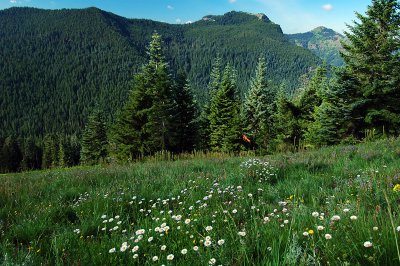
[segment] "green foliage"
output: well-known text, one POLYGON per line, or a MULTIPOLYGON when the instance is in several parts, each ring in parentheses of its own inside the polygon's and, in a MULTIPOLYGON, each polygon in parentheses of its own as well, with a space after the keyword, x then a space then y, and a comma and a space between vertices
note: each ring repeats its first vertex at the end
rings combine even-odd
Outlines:
POLYGON ((227 152, 238 151, 241 149, 240 144, 241 133, 240 128, 240 103, 238 99, 235 72, 229 64, 225 68, 218 91, 216 91, 211 100, 210 113, 209 117, 210 125, 210 146, 213 151, 222 151, 227 152))
POLYGON ((104 161, 107 155, 107 147, 108 143, 107 138, 106 126, 103 113, 99 109, 95 109, 89 117, 88 121, 83 132, 82 139, 81 161, 85 164, 96 164, 102 161, 104 161))
POLYGON ((393 215, 391 224, 391 215, 400 212, 398 201, 400 194, 392 189, 399 183, 400 139, 387 139, 376 142, 359 145, 336 146, 314 151, 281 154, 260 158, 261 162, 269 162, 279 174, 275 181, 246 178, 239 173, 244 170, 241 164, 253 158, 226 157, 195 159, 190 160, 138 163, 128 166, 104 166, 71 168, 2 175, 0 179, 5 186, 0 186, 0 232, 0 262, 7 265, 154 265, 153 256, 158 256, 157 264, 190 265, 208 265, 211 258, 215 259, 217 265, 398 265, 398 258, 395 240, 400 234, 395 228, 400 225, 399 217, 393 215), (211 237, 211 247, 204 246, 206 236, 211 237), (159 231, 163 223, 169 228, 168 233, 159 231), (135 233, 141 229, 145 230, 142 240, 135 233), (122 253, 121 248, 124 242, 131 246, 122 253), (167 254, 174 254, 174 260, 166 261, 167 254), (304 237, 303 232, 313 230, 313 234, 304 237), (330 220, 335 215, 341 216, 339 221, 330 220), (373 246, 368 248, 363 245, 369 240, 373 246), (140 249, 131 253, 136 244, 140 249), (327 240, 324 234, 329 234, 333 237, 327 240), (160 249, 161 245, 166 245, 165 252, 160 249), (194 245, 200 248, 196 253, 193 249, 194 245), (324 226, 323 230, 318 230, 316 226, 324 226), (318 212, 318 217, 312 216, 313 212, 318 212), (218 241, 223 239, 224 243, 219 246, 218 241), (115 253, 108 252, 115 247, 115 253), (187 248, 187 254, 180 253, 187 248), (139 258, 132 258, 136 252, 139 258), (246 232, 243 237, 238 232, 246 232))
POLYGON ((172 150, 180 152, 185 152, 192 151, 196 146, 197 142, 199 142, 198 135, 198 130, 199 130, 197 118, 198 112, 197 107, 192 90, 190 86, 185 72, 179 72, 176 79, 176 83, 174 87, 174 99, 176 103, 176 112, 174 115, 174 130, 173 128, 174 139, 172 145, 172 150))
POLYGON ((271 118, 273 125, 273 146, 275 150, 281 151, 285 151, 292 150, 300 138, 300 128, 298 124, 298 119, 300 112, 298 108, 290 101, 282 88, 281 88, 277 95, 275 103, 275 112, 272 114, 271 118))
POLYGON ((352 26, 348 26, 350 31, 345 33, 350 42, 343 44, 345 51, 342 55, 346 63, 346 67, 345 76, 341 79, 350 78, 357 86, 357 90, 360 94, 360 99, 361 103, 353 108, 352 119, 355 120, 362 119, 354 129, 354 133, 356 137, 361 138, 364 134, 365 130, 375 128, 379 133, 384 131, 390 134, 398 134, 400 126, 400 108, 398 103, 400 99, 400 77, 398 73, 400 73, 400 43, 399 32, 400 22, 399 3, 395 0, 373 0, 371 5, 367 9, 366 15, 357 14, 359 21, 352 26))
POLYGON ((246 134, 259 149, 266 149, 270 140, 271 132, 271 124, 270 117, 272 114, 275 96, 275 92, 267 79, 265 58, 260 58, 255 72, 255 76, 251 79, 250 88, 246 96, 243 106, 243 118, 244 130, 246 134))
POLYGON ((4 140, 4 144, 3 142, 1 148, 0 164, 1 162, 0 170, 3 172, 15 172, 19 170, 20 164, 23 158, 19 143, 18 142, 17 138, 14 136, 9 136, 4 140))
POLYGON ((298 81, 298 77, 320 62, 311 52, 288 43, 279 26, 271 22, 266 18, 239 12, 232 12, 222 16, 213 17, 216 21, 201 20, 192 24, 172 25, 164 23, 138 19, 128 19, 94 8, 78 10, 44 10, 29 8, 13 8, 0 11, 0 26, 1 30, 0 45, 0 100, 0 120, 3 124, 0 128, 0 136, 5 137, 11 135, 41 137, 46 134, 57 133, 68 135, 80 134, 91 111, 97 103, 104 112, 107 122, 113 122, 117 111, 122 107, 128 96, 133 73, 141 72, 141 66, 147 62, 146 48, 155 29, 162 35, 165 46, 165 56, 173 72, 183 69, 187 72, 191 87, 201 105, 205 104, 208 99, 207 87, 212 59, 219 53, 223 65, 230 63, 239 71, 237 76, 238 94, 243 96, 247 89, 249 80, 260 54, 266 57, 266 65, 269 79, 278 84, 284 80, 290 85, 288 89, 294 90, 298 81))
POLYGON ((325 61, 330 65, 335 66, 343 66, 344 62, 339 52, 343 50, 341 42, 347 40, 344 36, 336 32, 331 29, 323 27, 317 27, 311 31, 304 33, 290 34, 286 35, 292 43, 300 46, 310 50, 315 54, 325 61))
POLYGON ((132 160, 138 157, 156 153, 154 152, 169 150, 192 149, 194 145, 195 136, 191 136, 192 140, 186 139, 187 143, 183 143, 180 137, 179 133, 184 133, 186 137, 195 131, 193 123, 195 112, 195 106, 186 79, 180 80, 175 88, 172 80, 170 76, 170 71, 163 54, 161 43, 161 36, 155 32, 149 46, 149 62, 143 67, 142 72, 135 75, 132 92, 129 99, 122 110, 114 126, 113 140, 115 147, 115 152, 120 160, 132 160), (186 126, 190 127, 187 131, 178 129, 186 126), (180 148, 181 143, 186 146, 180 148))

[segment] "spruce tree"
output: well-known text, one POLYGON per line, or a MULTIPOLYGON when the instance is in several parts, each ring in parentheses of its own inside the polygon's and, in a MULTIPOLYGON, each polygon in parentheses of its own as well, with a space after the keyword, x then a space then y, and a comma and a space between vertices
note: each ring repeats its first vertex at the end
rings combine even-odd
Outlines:
POLYGON ((355 79, 354 84, 358 84, 357 90, 361 93, 362 103, 354 109, 353 119, 359 126, 354 131, 356 137, 363 137, 365 129, 375 129, 380 132, 385 131, 397 135, 400 131, 400 56, 400 37, 399 32, 400 22, 399 3, 395 0, 373 0, 371 5, 367 8, 366 15, 356 14, 360 22, 354 22, 354 26, 348 26, 350 31, 345 33, 349 42, 343 43, 344 53, 342 53, 343 58, 346 63, 346 70, 342 79, 348 78, 352 80, 355 79), (362 122, 358 121, 358 114, 362 116, 362 122))
POLYGON ((162 49, 161 41, 161 37, 158 33, 154 33, 148 49, 149 53, 149 62, 143 66, 142 71, 134 76, 133 88, 127 102, 118 116, 113 132, 114 149, 117 156, 120 160, 132 160, 140 156, 151 154, 163 150, 169 150, 173 149, 174 141, 174 115, 176 112, 176 104, 173 97, 173 83, 170 76, 169 67, 165 60, 162 49))
POLYGON ((249 92, 246 95, 243 110, 243 121, 245 134, 247 135, 254 144, 260 148, 266 148, 269 141, 270 133, 270 117, 272 113, 275 94, 271 86, 269 86, 266 74, 266 64, 265 59, 261 57, 258 62, 255 73, 255 76, 251 79, 249 92))
POLYGON ((234 71, 230 65, 226 65, 221 82, 220 88, 216 93, 211 103, 210 112, 210 146, 212 150, 217 151, 231 152, 232 151, 239 151, 241 147, 240 144, 241 137, 240 122, 240 103, 237 97, 236 79, 234 71))
POLYGON ((328 89, 328 83, 327 70, 325 65, 317 67, 311 79, 308 83, 304 90, 301 94, 298 101, 297 105, 300 111, 300 115, 298 123, 301 129, 301 139, 307 131, 310 126, 314 121, 314 111, 316 107, 321 105, 322 101, 322 96, 328 89))
POLYGON ((19 170, 20 168, 20 164, 22 160, 22 154, 17 138, 14 136, 10 136, 5 139, 2 149, 2 161, 4 164, 4 171, 7 172, 15 172, 19 170))
POLYGON ((198 143, 197 145, 200 150, 208 150, 210 147, 210 136, 211 132, 210 117, 210 112, 211 106, 214 100, 214 97, 220 88, 221 80, 221 59, 218 54, 217 57, 213 60, 211 68, 210 78, 207 89, 208 94, 208 98, 201 111, 198 121, 199 130, 198 137, 198 143))
POLYGON ((33 138, 29 137, 24 140, 23 150, 22 155, 23 153, 23 159, 21 163, 21 168, 26 171, 35 169, 39 169, 41 166, 41 151, 40 149, 35 142, 33 138))
POLYGON ((101 161, 104 161, 107 155, 107 144, 108 146, 107 137, 106 126, 103 113, 97 108, 96 108, 89 117, 82 136, 82 144, 81 159, 83 163, 88 164, 96 164, 101 161))
POLYGON ((176 104, 176 112, 174 115, 174 125, 175 129, 173 133, 174 134, 173 149, 174 151, 183 152, 191 151, 194 149, 197 139, 197 134, 198 128, 196 119, 197 117, 197 106, 195 102, 194 97, 185 72, 180 71, 177 77, 175 87, 174 97, 176 104))
POLYGON ((288 98, 283 88, 280 88, 275 101, 275 111, 271 117, 273 126, 273 145, 275 149, 281 151, 285 151, 293 149, 298 142, 300 135, 300 131, 298 123, 298 118, 300 113, 298 109, 288 98))

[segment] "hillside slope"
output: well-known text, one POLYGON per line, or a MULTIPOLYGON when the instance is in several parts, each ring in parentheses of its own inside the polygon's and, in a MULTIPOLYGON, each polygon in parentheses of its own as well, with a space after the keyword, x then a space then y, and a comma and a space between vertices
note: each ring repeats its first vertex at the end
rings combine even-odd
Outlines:
POLYGON ((313 30, 309 32, 304 33, 292 34, 288 34, 287 36, 291 42, 301 47, 309 49, 323 60, 325 60, 328 64, 336 66, 343 66, 344 62, 339 53, 342 49, 341 41, 345 41, 345 36, 342 35, 336 32, 331 29, 323 27, 318 27, 313 30))
POLYGON ((122 105, 130 88, 132 77, 146 60, 146 48, 152 33, 156 30, 163 36, 168 59, 173 69, 184 68, 187 72, 200 102, 206 100, 206 88, 211 62, 219 53, 225 62, 233 63, 238 72, 238 84, 241 95, 246 91, 249 78, 253 73, 257 59, 261 54, 267 58, 269 78, 277 83, 285 82, 290 89, 294 89, 298 81, 298 77, 319 63, 319 59, 310 52, 287 41, 279 26, 271 22, 265 15, 259 14, 254 15, 240 12, 231 12, 221 16, 208 16, 197 22, 185 25, 174 25, 142 19, 128 19, 94 8, 78 10, 44 10, 29 8, 11 8, 0 12, 0 88, 0 136, 12 134, 25 135, 39 135, 49 132, 75 133, 80 131, 90 109, 97 103, 108 115, 110 119, 118 108, 122 105))

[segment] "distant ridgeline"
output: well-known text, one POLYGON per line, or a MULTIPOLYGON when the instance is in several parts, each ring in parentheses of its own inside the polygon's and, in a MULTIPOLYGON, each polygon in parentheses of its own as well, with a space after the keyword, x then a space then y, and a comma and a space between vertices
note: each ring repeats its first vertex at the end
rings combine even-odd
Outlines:
POLYGON ((310 50, 322 59, 326 61, 328 64, 336 66, 341 66, 345 63, 340 55, 340 51, 342 50, 342 46, 341 41, 346 41, 346 37, 330 29, 323 27, 318 27, 313 30, 305 33, 291 34, 286 35, 290 41, 297 45, 310 50))
POLYGON ((257 60, 260 56, 265 56, 268 79, 278 85, 284 83, 288 91, 293 91, 299 86, 299 77, 317 66, 321 60, 311 52, 288 41, 279 25, 273 23, 263 14, 254 15, 241 12, 230 12, 222 16, 206 16, 202 20, 189 24, 176 25, 140 19, 128 19, 94 8, 78 10, 60 10, 54 11, 29 8, 11 8, 0 12, 0 137, 6 137, 12 134, 22 136, 42 136, 47 133, 60 133, 69 135, 81 132, 88 115, 96 103, 105 113, 109 122, 115 113, 124 103, 131 86, 133 75, 138 72, 147 59, 146 49, 153 31, 157 31, 162 37, 168 62, 173 70, 172 76, 181 68, 186 71, 198 102, 203 103, 208 100, 207 85, 209 81, 211 63, 219 53, 223 64, 231 63, 236 71, 238 88, 241 98, 248 89, 250 78, 256 66, 257 60))

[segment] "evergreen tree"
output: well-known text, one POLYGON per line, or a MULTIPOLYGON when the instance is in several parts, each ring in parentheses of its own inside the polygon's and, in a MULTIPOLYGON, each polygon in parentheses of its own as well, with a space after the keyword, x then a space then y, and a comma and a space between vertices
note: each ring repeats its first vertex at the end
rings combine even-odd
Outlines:
POLYGON ((201 112, 198 120, 199 130, 199 134, 198 145, 199 149, 204 150, 208 150, 210 147, 210 136, 211 132, 210 117, 210 111, 212 102, 215 100, 214 97, 220 88, 221 80, 221 59, 218 54, 212 63, 211 71, 210 74, 210 78, 207 89, 208 95, 208 100, 204 105, 201 112))
POLYGON ((354 129, 356 137, 363 137, 365 129, 376 129, 381 132, 384 130, 393 134, 398 134, 400 130, 400 85, 400 30, 399 32, 400 22, 399 3, 395 0, 373 0, 371 5, 367 9, 366 15, 356 14, 360 22, 355 22, 353 26, 348 26, 350 31, 345 33, 349 42, 343 43, 344 51, 342 55, 346 65, 346 70, 342 79, 348 78, 357 81, 352 83, 358 85, 357 90, 361 93, 362 103, 353 109, 352 119, 355 120, 358 127, 354 129), (360 114, 363 120, 359 123, 357 115, 360 114))
POLYGON ((22 154, 17 138, 14 136, 8 136, 4 141, 4 143, 2 149, 2 163, 4 164, 3 169, 4 167, 4 172, 15 172, 19 170, 20 168, 20 164, 22 160, 22 154))
POLYGON ((46 134, 43 140, 42 164, 42 169, 57 167, 58 165, 59 145, 58 136, 51 134, 46 134))
POLYGON ((250 89, 246 95, 243 110, 243 120, 245 133, 250 139, 250 140, 260 148, 266 148, 271 133, 269 127, 273 106, 275 94, 271 87, 268 83, 266 73, 266 64, 264 58, 259 58, 258 64, 257 64, 255 76, 251 80, 250 89))
POLYGON ((300 135, 300 131, 297 119, 300 113, 298 109, 288 98, 286 94, 282 88, 281 88, 277 95, 275 103, 275 111, 271 118, 273 123, 273 144, 275 149, 281 151, 286 151, 292 149, 298 142, 300 135))
POLYGON ((197 108, 191 88, 187 79, 186 73, 181 71, 178 74, 175 87, 175 91, 174 96, 177 107, 176 109, 177 111, 174 117, 174 126, 175 128, 174 132, 175 136, 174 137, 173 150, 181 152, 186 151, 190 151, 194 149, 196 142, 197 138, 197 134, 198 128, 196 119, 197 113, 197 108))
POLYGON ((241 135, 240 126, 240 103, 237 97, 236 86, 236 79, 235 74, 231 66, 227 65, 224 71, 220 87, 213 98, 210 109, 210 146, 212 150, 217 151, 231 152, 232 151, 240 151, 240 146, 241 135))
POLYGON ((301 133, 303 137, 310 126, 314 121, 314 109, 322 103, 322 96, 328 89, 328 85, 327 70, 325 65, 317 67, 314 74, 301 94, 298 101, 298 107, 300 111, 299 124, 301 128, 301 133))
POLYGON ((149 46, 149 61, 134 78, 133 88, 128 101, 122 110, 118 118, 114 128, 114 136, 115 148, 118 158, 124 160, 132 160, 136 157, 154 153, 163 150, 168 150, 173 148, 174 115, 176 112, 176 104, 173 98, 173 84, 170 77, 168 64, 166 62, 162 50, 160 34, 154 33, 149 46))
POLYGON ((104 161, 107 155, 107 137, 106 126, 103 113, 97 108, 96 108, 89 117, 85 128, 82 136, 82 140, 81 161, 86 164, 96 164, 100 162, 100 161, 104 161))
POLYGON ((41 166, 41 150, 36 144, 33 138, 29 137, 28 138, 24 140, 23 151, 23 159, 21 163, 21 165, 22 169, 26 171, 35 169, 39 169, 41 166))

